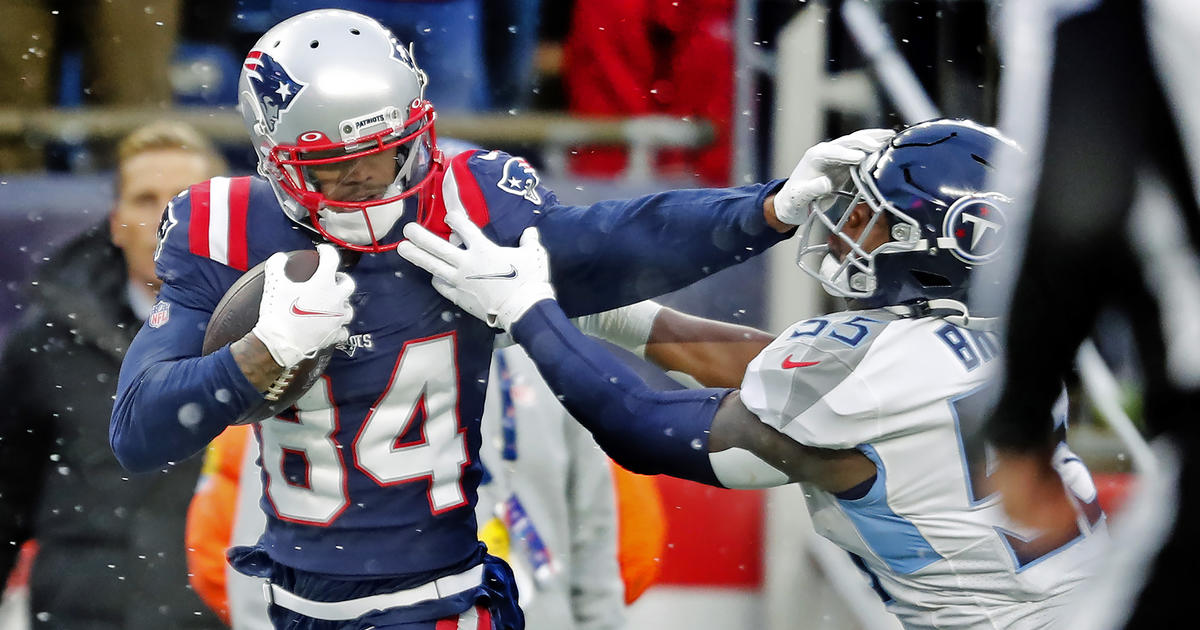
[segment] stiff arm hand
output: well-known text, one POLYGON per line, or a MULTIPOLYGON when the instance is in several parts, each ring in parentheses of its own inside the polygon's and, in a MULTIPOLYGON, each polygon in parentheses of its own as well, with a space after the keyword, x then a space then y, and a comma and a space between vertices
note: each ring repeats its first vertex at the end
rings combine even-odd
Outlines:
POLYGON ((864 129, 811 147, 805 153, 782 188, 776 194, 773 200, 775 217, 783 223, 794 226, 803 224, 808 217, 811 204, 818 199, 845 186, 850 176, 850 169, 856 166, 868 156, 886 145, 896 132, 886 129, 864 129))
POLYGON ((433 287, 461 308, 491 326, 508 330, 516 320, 537 302, 556 297, 549 281, 549 267, 545 249, 541 246, 536 228, 526 228, 521 237, 519 247, 502 247, 491 242, 467 216, 449 212, 445 221, 463 242, 464 248, 455 246, 414 222, 404 226, 404 235, 408 240, 400 244, 397 251, 401 257, 433 274, 433 287))

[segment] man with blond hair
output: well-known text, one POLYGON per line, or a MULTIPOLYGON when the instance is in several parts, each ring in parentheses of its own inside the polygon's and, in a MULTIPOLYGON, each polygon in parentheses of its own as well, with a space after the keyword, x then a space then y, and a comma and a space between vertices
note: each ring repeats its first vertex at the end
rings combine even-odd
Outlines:
POLYGON ((190 126, 161 121, 136 129, 118 144, 112 210, 106 219, 88 228, 50 256, 36 272, 22 320, 12 329, 0 360, 0 516, 0 540, 12 542, 0 546, 0 576, 9 574, 21 543, 35 538, 39 546, 29 583, 33 627, 112 629, 164 628, 201 629, 222 627, 188 587, 183 540, 186 507, 199 473, 199 459, 180 462, 144 476, 125 473, 107 446, 107 427, 121 359, 141 321, 147 318, 159 286, 153 259, 160 216, 173 197, 193 183, 223 173, 226 164, 209 141, 190 126))

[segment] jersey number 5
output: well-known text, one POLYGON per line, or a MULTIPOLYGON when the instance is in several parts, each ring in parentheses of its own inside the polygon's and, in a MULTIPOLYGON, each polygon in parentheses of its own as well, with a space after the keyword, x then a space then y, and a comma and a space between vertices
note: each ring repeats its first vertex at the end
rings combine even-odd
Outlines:
MULTIPOLYGON (((468 461, 464 430, 459 424, 455 337, 449 334, 407 342, 400 353, 386 389, 369 412, 350 449, 355 467, 382 486, 426 480, 431 511, 436 514, 468 504, 460 482, 462 469, 468 461), (399 440, 418 422, 422 422, 419 439, 403 443, 399 440)), ((349 504, 343 447, 334 438, 338 428, 337 405, 332 398, 328 377, 324 377, 296 403, 295 420, 279 417, 261 422, 263 464, 267 477, 266 493, 280 519, 325 526, 338 517, 349 504)))

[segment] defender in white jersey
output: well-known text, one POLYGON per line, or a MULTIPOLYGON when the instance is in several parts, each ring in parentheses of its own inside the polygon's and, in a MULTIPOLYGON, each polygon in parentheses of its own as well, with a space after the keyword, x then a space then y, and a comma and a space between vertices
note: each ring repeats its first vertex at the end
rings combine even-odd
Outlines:
MULTIPOLYGON (((961 327, 939 316, 916 317, 884 308, 836 313, 793 324, 750 363, 741 387, 741 402, 764 423, 805 446, 832 451, 858 450, 875 465, 875 476, 856 491, 830 492, 811 482, 803 483, 815 530, 853 555, 872 576, 889 609, 909 628, 1041 628, 1049 626, 1067 593, 1091 572, 1105 527, 1095 488, 1083 463, 1062 444, 1057 454, 1057 468, 1081 506, 1080 522, 1072 536, 1044 538, 1009 521, 988 483, 988 452, 979 438, 979 405, 993 377, 997 347, 994 333, 961 327)), ((724 485, 741 486, 737 472, 727 475, 716 469, 724 485)))
MULTIPOLYGON (((990 483, 989 448, 981 439, 982 414, 999 352, 993 321, 968 312, 965 301, 973 269, 990 261, 1003 246, 1012 199, 984 187, 997 154, 1018 149, 996 131, 967 121, 937 120, 912 126, 897 134, 862 132, 812 148, 774 198, 776 217, 804 228, 798 264, 832 294, 847 298, 854 309, 801 321, 770 342, 749 362, 713 355, 730 369, 720 374, 707 365, 665 363, 663 367, 695 373, 704 384, 742 388, 657 391, 571 327, 548 293, 543 251, 530 234, 519 248, 497 248, 467 221, 452 224, 467 246, 468 254, 413 227, 399 252, 434 273, 438 290, 482 318, 488 315, 523 345, 566 406, 616 461, 638 473, 662 473, 735 489, 803 483, 817 531, 852 554, 902 623, 909 629, 1033 630, 1053 627, 1073 588, 1088 577, 1105 546, 1106 526, 1088 470, 1062 443, 1054 467, 1074 496, 1079 518, 1071 531, 1039 532, 1016 526, 1007 517, 990 483)), ((656 342, 725 335, 717 323, 679 325, 679 314, 663 310, 652 325, 647 356, 656 342)), ((1065 404, 1044 422, 1064 429, 1065 404)))

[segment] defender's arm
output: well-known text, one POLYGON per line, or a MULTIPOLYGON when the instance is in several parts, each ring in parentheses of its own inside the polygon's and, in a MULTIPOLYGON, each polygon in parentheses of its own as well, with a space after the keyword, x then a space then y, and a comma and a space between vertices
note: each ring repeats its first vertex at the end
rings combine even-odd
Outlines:
POLYGON ((874 475, 874 467, 857 451, 825 451, 804 446, 764 424, 741 403, 736 390, 707 389, 662 391, 652 390, 639 376, 573 327, 552 300, 543 300, 528 310, 512 327, 512 336, 526 348, 544 377, 574 417, 592 432, 600 446, 623 467, 645 474, 666 474, 721 487, 765 487, 795 481, 812 481, 833 492, 847 489, 874 475))
MULTIPOLYGON (((745 423, 753 416, 739 400, 728 400, 729 389, 653 390, 631 369, 571 325, 554 300, 544 250, 533 227, 523 233, 520 248, 497 247, 468 219, 450 216, 448 220, 467 248, 458 248, 416 225, 405 226, 406 241, 397 249, 400 255, 434 275, 433 284, 441 293, 496 327, 507 329, 526 350, 546 380, 572 414, 591 431, 604 451, 628 469, 648 474, 664 473, 712 485, 742 485, 745 478, 756 485, 775 485, 805 478, 808 453, 789 444, 791 439, 781 434, 751 433, 735 430, 723 434, 715 450, 709 443, 710 428, 729 422, 745 423), (752 448, 750 462, 763 462, 747 477, 738 469, 748 461, 744 457, 728 462, 709 459, 709 452, 738 451, 752 448), (718 414, 734 414, 731 420, 717 419, 718 414)), ((743 429, 743 424, 732 424, 733 429, 743 429)))
POLYGON ((549 254, 553 282, 564 310, 571 316, 599 312, 670 292, 765 251, 768 247, 787 238, 794 226, 783 226, 783 232, 772 227, 766 201, 782 183, 774 182, 737 188, 668 191, 631 200, 600 202, 587 207, 558 205, 546 209, 534 222, 549 254))
POLYGON ((747 364, 774 339, 768 333, 749 327, 701 318, 663 307, 655 318, 645 349, 645 357, 664 369, 688 374, 707 387, 737 387, 741 383, 747 364))
POLYGON ((748 362, 772 341, 771 335, 754 328, 692 316, 650 301, 644 301, 625 307, 572 319, 573 323, 586 334, 606 340, 649 360, 665 370, 686 373, 705 386, 714 387, 736 387, 740 384, 748 362))

